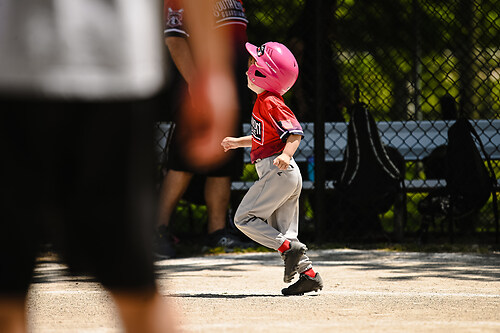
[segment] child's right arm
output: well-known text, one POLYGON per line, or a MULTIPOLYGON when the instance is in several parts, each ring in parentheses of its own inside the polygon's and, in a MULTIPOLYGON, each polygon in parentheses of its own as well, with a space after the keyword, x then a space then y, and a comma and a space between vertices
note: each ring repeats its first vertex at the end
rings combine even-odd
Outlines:
POLYGON ((252 145, 252 136, 250 135, 248 136, 240 137, 234 138, 236 137, 225 137, 221 143, 221 145, 226 153, 229 149, 234 149, 244 147, 251 147, 252 145))

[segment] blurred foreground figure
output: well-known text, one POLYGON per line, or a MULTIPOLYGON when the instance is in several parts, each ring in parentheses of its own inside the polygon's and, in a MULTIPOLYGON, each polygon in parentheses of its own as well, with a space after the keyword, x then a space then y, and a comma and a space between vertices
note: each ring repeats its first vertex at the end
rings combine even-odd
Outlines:
POLYGON ((156 94, 164 80, 161 27, 161 16, 155 1, 118 0, 113 1, 95 0, 0 0, 0 151, 2 155, 0 170, 0 298, 0 332, 27 332, 26 299, 40 245, 49 242, 74 274, 88 274, 95 277, 112 294, 126 332, 173 332, 172 319, 155 283, 150 233, 155 221, 153 133, 152 119, 156 104, 156 94))
MULTIPOLYGON (((169 312, 157 290, 152 253, 151 231, 156 221, 156 209, 152 120, 157 107, 158 93, 164 82, 160 4, 152 1, 118 0, 113 1, 97 0, 0 0, 0 150, 2 157, 0 168, 0 250, 3 256, 0 266, 0 332, 26 332, 26 299, 40 245, 49 242, 67 264, 73 274, 89 274, 97 278, 114 298, 126 332, 170 332, 174 330, 169 312)), ((203 117, 199 119, 200 109, 192 105, 187 106, 182 128, 198 130, 187 143, 190 156, 197 156, 198 166, 205 167, 218 162, 220 154, 210 154, 219 150, 218 138, 231 128, 236 103, 234 90, 226 61, 224 42, 212 37, 211 16, 207 17, 209 1, 188 1, 194 16, 193 31, 199 31, 192 47, 200 64, 205 69, 197 79, 194 91, 204 108, 203 117), (211 94, 214 89, 223 90, 224 94, 211 94), (197 142, 205 142, 203 147, 196 146, 197 142), (217 125, 224 119, 220 132, 217 125)))

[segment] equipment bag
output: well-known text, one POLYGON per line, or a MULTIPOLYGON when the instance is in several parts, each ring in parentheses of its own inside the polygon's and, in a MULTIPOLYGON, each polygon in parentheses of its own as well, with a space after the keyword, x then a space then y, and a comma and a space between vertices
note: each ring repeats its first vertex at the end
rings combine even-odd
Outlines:
POLYGON ((489 157, 485 150, 478 134, 467 119, 460 118, 448 129, 448 142, 445 159, 446 168, 445 177, 447 184, 445 188, 433 191, 419 203, 418 208, 421 213, 425 215, 454 217, 458 218, 466 216, 476 211, 484 206, 493 192, 493 196, 495 220, 499 219, 496 204, 496 198, 493 185, 496 181, 489 157), (487 162, 487 169, 474 140, 475 138, 487 162))
POLYGON ((472 125, 466 119, 460 118, 450 128, 448 134, 447 165, 447 170, 446 175, 447 185, 454 208, 453 210, 456 215, 461 215, 481 208, 487 201, 492 191, 492 180, 477 148, 472 135, 478 137, 478 142, 482 147, 482 143, 472 125))
POLYGON ((379 214, 387 212, 395 201, 397 194, 401 192, 403 186, 404 160, 397 150, 383 145, 375 122, 364 103, 358 102, 352 106, 350 122, 348 126, 347 146, 344 155, 344 166, 339 180, 336 185, 343 205, 348 204, 361 213, 372 214, 379 214))

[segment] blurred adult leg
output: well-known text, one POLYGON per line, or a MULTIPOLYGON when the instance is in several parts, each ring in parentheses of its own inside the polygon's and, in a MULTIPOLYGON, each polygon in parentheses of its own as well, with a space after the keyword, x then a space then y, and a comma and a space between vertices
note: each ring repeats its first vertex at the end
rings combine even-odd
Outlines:
POLYGON ((163 225, 168 226, 170 222, 171 217, 176 206, 185 192, 194 174, 188 172, 169 169, 162 183, 159 202, 158 221, 158 225, 163 225))
POLYGON ((226 227, 227 212, 230 199, 231 182, 230 177, 207 177, 205 185, 205 200, 207 205, 208 217, 208 233, 212 233, 218 230, 223 229, 226 227))

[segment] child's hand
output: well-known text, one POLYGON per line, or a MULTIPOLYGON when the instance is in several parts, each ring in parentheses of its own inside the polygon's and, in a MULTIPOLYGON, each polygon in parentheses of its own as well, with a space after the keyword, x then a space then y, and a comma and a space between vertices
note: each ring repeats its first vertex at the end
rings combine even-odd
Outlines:
POLYGON ((281 170, 286 170, 288 167, 290 163, 291 157, 288 155, 283 153, 274 159, 273 164, 279 168, 281 170))
POLYGON ((239 148, 236 138, 232 137, 225 137, 221 143, 222 148, 223 146, 224 152, 230 151, 228 150, 233 149, 239 148))

